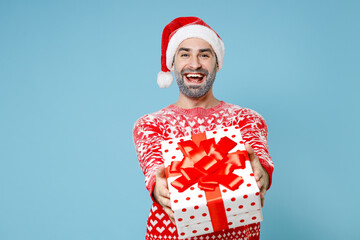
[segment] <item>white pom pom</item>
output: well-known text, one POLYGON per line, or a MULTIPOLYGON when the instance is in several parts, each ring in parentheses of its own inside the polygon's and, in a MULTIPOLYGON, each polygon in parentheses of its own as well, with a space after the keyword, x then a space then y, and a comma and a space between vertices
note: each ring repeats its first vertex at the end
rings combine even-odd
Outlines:
POLYGON ((167 88, 171 85, 173 81, 173 77, 171 73, 172 72, 161 72, 163 71, 159 72, 157 78, 157 82, 160 88, 167 88))

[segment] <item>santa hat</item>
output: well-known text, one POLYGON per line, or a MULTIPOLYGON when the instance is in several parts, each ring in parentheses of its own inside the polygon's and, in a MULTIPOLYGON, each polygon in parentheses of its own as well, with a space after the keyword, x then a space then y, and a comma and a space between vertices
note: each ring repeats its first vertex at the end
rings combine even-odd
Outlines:
POLYGON ((223 63, 224 53, 224 46, 223 42, 218 34, 209 26, 205 22, 199 18, 195 17, 180 17, 175 19, 167 25, 165 27, 163 31, 162 37, 161 50, 161 72, 158 73, 157 82, 160 88, 165 88, 169 87, 172 83, 173 77, 170 71, 172 67, 175 53, 178 47, 183 40, 190 38, 199 38, 204 40, 208 42, 214 50, 217 57, 218 67, 219 71, 221 68, 223 63))

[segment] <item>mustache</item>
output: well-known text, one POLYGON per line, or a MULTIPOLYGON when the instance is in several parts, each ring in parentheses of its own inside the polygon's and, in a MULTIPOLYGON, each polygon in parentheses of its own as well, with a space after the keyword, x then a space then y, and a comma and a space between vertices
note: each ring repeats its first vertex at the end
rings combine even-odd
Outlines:
POLYGON ((200 73, 206 75, 204 76, 208 76, 208 72, 209 73, 206 69, 201 68, 196 70, 188 69, 184 69, 181 71, 181 75, 182 75, 189 73, 200 73))

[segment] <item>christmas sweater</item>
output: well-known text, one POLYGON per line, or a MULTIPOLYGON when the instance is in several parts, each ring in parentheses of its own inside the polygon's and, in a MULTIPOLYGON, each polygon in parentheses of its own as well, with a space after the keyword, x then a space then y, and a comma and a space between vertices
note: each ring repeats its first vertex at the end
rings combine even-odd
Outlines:
MULTIPOLYGON (((270 176, 270 185, 274 166, 268 151, 267 136, 268 132, 266 123, 261 115, 254 111, 221 101, 217 106, 209 109, 205 109, 198 107, 190 109, 184 109, 171 105, 161 110, 151 114, 146 115, 137 120, 134 126, 133 135, 137 156, 142 170, 145 176, 145 184, 150 194, 151 199, 156 177, 156 171, 164 162, 161 152, 161 141, 176 138, 187 136, 217 129, 222 127, 239 126, 244 141, 251 145, 263 166, 270 176)), ((151 208, 147 223, 146 240, 159 240, 178 239, 176 227, 170 220, 168 216, 160 205, 153 200, 153 204, 151 208)), ((259 239, 260 235, 260 222, 248 225, 190 238, 192 240, 198 239, 224 240, 238 240, 242 239, 253 240, 259 239)))

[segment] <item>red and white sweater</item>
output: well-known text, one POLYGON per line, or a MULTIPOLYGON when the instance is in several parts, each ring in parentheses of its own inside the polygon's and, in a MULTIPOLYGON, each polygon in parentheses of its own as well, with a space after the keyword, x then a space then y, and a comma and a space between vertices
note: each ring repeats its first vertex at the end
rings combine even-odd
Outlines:
MULTIPOLYGON (((268 151, 267 136, 267 127, 265 122, 261 115, 254 111, 231 104, 223 102, 214 107, 209 109, 205 109, 197 107, 192 109, 184 109, 171 105, 157 112, 143 116, 136 121, 133 131, 133 135, 138 159, 142 170, 145 176, 145 181, 146 187, 149 191, 151 197, 155 182, 155 174, 160 165, 164 163, 160 149, 161 148, 160 141, 187 136, 224 127, 236 125, 240 127, 241 133, 244 141, 250 144, 259 158, 262 165, 268 173, 271 179, 274 166, 268 151)), ((172 223, 160 205, 154 201, 148 218, 147 225, 146 240, 159 240, 178 239, 177 236, 176 226, 172 223)), ((243 226, 218 232, 191 238, 193 240, 197 239, 225 240, 238 240, 243 239, 252 240, 259 239, 260 235, 260 224, 256 223, 249 225, 243 226)))

